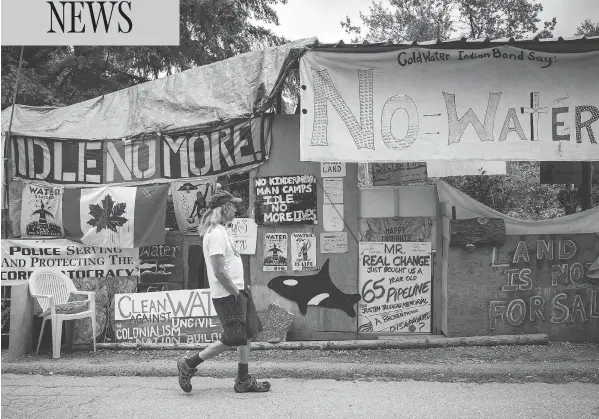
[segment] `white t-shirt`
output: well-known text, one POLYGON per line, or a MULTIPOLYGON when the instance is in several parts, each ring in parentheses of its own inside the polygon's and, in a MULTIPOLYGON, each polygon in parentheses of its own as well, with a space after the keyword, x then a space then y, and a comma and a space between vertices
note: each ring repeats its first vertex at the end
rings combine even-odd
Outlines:
POLYGON ((225 269, 235 286, 240 290, 244 290, 244 276, 242 260, 240 255, 234 248, 227 230, 223 225, 218 225, 211 229, 203 238, 203 252, 206 264, 211 294, 211 298, 219 298, 231 295, 221 284, 215 276, 213 267, 211 261, 211 256, 218 255, 223 255, 225 262, 225 269))

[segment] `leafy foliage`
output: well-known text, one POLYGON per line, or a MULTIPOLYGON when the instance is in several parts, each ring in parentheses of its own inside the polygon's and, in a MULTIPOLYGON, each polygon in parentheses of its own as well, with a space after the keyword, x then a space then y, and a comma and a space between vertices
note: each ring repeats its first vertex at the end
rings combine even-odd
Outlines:
MULTIPOLYGON (((225 59, 255 49, 284 43, 285 39, 277 36, 259 24, 266 23, 278 24, 278 18, 272 6, 288 0, 252 0, 241 2, 226 0, 180 0, 180 46, 125 46, 25 47, 17 103, 36 106, 43 105, 61 106, 76 103, 166 75, 225 59)), ((20 47, 2 47, 2 110, 11 104, 19 60, 20 47)))
POLYGON ((363 36, 361 27, 353 25, 349 17, 340 25, 353 37, 352 42, 368 41, 373 42, 391 41, 395 42, 408 41, 422 41, 438 39, 447 39, 456 33, 469 38, 479 38, 483 37, 496 38, 510 37, 521 38, 527 33, 536 33, 541 37, 551 37, 557 22, 556 18, 543 23, 543 27, 539 31, 539 13, 543 10, 543 6, 535 0, 497 0, 493 1, 479 0, 390 0, 391 9, 384 7, 381 3, 373 2, 369 7, 369 13, 360 13, 360 18, 367 31, 363 36))
POLYGON ((588 37, 597 36, 599 36, 599 22, 595 23, 594 23, 589 19, 585 19, 577 29, 576 36, 584 35, 588 37))
POLYGON ((90 211, 89 213, 93 218, 86 223, 95 227, 96 227, 98 233, 106 228, 118 233, 117 228, 123 226, 128 220, 127 218, 122 216, 126 210, 126 203, 115 203, 111 195, 107 194, 101 202, 102 205, 93 204, 89 205, 90 211))

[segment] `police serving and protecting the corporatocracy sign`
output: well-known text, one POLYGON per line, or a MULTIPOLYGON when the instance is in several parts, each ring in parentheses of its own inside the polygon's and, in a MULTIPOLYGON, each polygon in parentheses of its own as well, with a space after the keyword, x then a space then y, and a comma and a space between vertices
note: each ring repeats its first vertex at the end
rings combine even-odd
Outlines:
POLYGON ((441 160, 521 160, 528 161, 599 160, 599 85, 596 74, 599 67, 599 51, 558 53, 533 51, 506 45, 476 50, 413 48, 384 52, 360 54, 309 50, 300 59, 301 100, 300 127, 300 161, 387 162, 391 161, 422 162, 441 160))
POLYGON ((72 278, 89 278, 122 277, 138 275, 139 249, 108 248, 95 246, 89 246, 63 239, 45 240, 2 240, 1 244, 2 252, 1 277, 2 281, 27 281, 33 272, 38 269, 60 271, 72 278))

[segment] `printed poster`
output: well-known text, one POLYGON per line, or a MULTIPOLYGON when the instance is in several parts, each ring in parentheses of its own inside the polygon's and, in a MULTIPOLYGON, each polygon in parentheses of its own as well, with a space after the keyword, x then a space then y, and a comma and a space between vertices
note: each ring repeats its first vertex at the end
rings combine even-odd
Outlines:
POLYGON ((329 233, 320 233, 320 252, 324 254, 331 253, 345 253, 348 251, 348 247, 347 232, 331 232, 329 233))
POLYGON ((359 291, 362 297, 358 304, 358 332, 366 332, 431 333, 431 298, 432 258, 430 242, 359 242, 359 291))
POLYGON ((254 255, 256 252, 257 230, 257 225, 253 218, 235 218, 232 222, 227 223, 226 227, 229 232, 229 234, 233 241, 235 247, 240 254, 249 255, 254 255))
POLYGON ((207 203, 214 191, 214 179, 206 181, 189 180, 183 181, 175 181, 171 183, 171 191, 175 215, 179 229, 183 234, 192 235, 196 235, 198 231, 198 227, 200 219, 207 209, 207 203))
POLYGON ((338 204, 343 204, 343 178, 324 178, 323 181, 323 188, 324 204, 329 204, 333 203, 338 204))
POLYGON ((263 271, 274 271, 278 272, 287 270, 288 254, 287 246, 288 238, 288 233, 265 233, 263 260, 263 271))
POLYGON ((22 191, 21 224, 21 235, 24 237, 60 237, 64 235, 62 216, 62 208, 63 188, 33 183, 24 183, 22 191))
POLYGON ((344 222, 343 218, 344 210, 344 204, 324 204, 323 207, 323 226, 326 231, 342 231, 344 228, 344 222))
POLYGON ((27 281, 34 271, 41 268, 60 271, 73 279, 139 276, 139 249, 109 248, 90 246, 64 239, 42 240, 3 240, 1 241, 2 255, 2 280, 19 281, 27 281))
POLYGON ((316 236, 312 233, 292 233, 291 240, 292 271, 307 271, 318 270, 316 263, 316 236))

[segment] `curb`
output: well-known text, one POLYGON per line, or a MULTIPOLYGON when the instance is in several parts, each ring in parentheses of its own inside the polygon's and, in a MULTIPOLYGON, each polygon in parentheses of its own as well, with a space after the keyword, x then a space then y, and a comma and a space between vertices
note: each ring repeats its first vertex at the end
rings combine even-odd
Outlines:
MULTIPOLYGON (((379 340, 318 341, 292 341, 276 343, 256 342, 251 342, 251 350, 346 350, 369 349, 402 349, 435 348, 462 346, 489 346, 512 345, 547 345, 549 341, 547 334, 524 334, 520 335, 502 335, 447 338, 442 336, 421 338, 409 337, 396 338, 392 337, 379 337, 379 340)), ((185 350, 204 349, 211 343, 193 344, 163 344, 141 343, 97 343, 97 349, 114 350, 185 350)))
MULTIPOLYGON (((531 382, 562 383, 575 381, 599 384, 599 366, 594 363, 535 363, 514 365, 510 363, 490 364, 398 364, 372 365, 356 363, 287 363, 261 362, 252 364, 252 373, 259 377, 315 380, 313 379, 358 380, 377 380, 402 381, 406 380, 448 382, 531 382)), ((115 364, 90 364, 86 365, 68 364, 57 365, 50 360, 38 363, 2 364, 2 374, 34 375, 34 374, 90 377, 99 376, 164 377, 177 377, 174 359, 151 363, 128 362, 115 364)), ((230 378, 235 375, 236 364, 229 362, 216 362, 202 366, 196 375, 196 380, 202 377, 230 378)))

